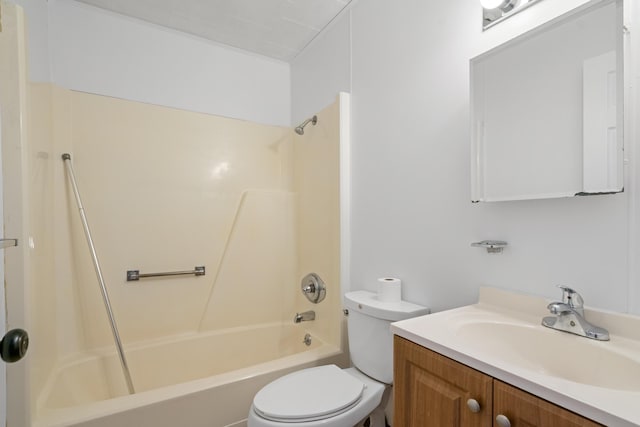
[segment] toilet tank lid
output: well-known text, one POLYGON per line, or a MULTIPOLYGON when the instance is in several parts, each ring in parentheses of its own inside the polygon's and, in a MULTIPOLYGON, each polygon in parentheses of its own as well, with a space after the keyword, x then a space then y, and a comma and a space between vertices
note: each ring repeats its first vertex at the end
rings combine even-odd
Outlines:
POLYGON ((369 291, 360 290, 362 291, 354 291, 346 293, 344 297, 345 306, 350 310, 354 310, 370 316, 384 320, 397 321, 419 316, 430 313, 430 309, 420 305, 401 300, 397 302, 387 302, 378 300, 377 294, 369 291))

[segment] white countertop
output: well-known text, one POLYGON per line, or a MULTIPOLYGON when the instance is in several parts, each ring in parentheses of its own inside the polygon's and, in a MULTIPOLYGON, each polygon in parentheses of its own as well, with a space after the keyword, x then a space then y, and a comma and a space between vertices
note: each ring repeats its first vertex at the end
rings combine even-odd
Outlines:
POLYGON ((585 308, 585 318, 592 323, 610 330, 611 341, 601 342, 540 326, 542 317, 550 315, 546 309, 548 301, 542 298, 521 295, 490 288, 481 288, 480 300, 477 304, 396 322, 391 325, 392 332, 411 341, 602 424, 619 427, 640 425, 640 317, 585 308), (497 340, 503 330, 509 339, 497 340), (513 333, 523 331, 522 337, 513 333), (561 371, 553 372, 557 366, 561 371))

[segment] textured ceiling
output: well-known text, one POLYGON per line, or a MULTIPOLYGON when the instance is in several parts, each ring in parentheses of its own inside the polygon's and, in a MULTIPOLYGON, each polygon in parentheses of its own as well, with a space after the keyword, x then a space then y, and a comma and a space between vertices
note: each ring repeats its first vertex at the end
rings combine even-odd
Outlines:
POLYGON ((75 0, 91 5, 159 25, 188 33, 230 46, 284 61, 290 61, 352 0, 75 0))

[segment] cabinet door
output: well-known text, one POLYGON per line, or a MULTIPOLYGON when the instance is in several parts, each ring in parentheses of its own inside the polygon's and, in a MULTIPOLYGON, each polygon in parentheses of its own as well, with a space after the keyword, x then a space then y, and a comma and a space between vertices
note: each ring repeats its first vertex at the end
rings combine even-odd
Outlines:
MULTIPOLYGON (((593 427, 601 425, 521 390, 498 380, 494 380, 494 416, 502 415, 506 416, 509 420, 511 427, 593 427)), ((501 425, 494 421, 494 427, 501 425)))
POLYGON ((492 423, 492 378, 477 371, 395 335, 394 343, 394 426, 411 427, 439 427, 443 426, 452 427, 462 426, 467 427, 490 427, 492 423), (478 412, 473 412, 466 402, 473 398, 479 405, 478 412))

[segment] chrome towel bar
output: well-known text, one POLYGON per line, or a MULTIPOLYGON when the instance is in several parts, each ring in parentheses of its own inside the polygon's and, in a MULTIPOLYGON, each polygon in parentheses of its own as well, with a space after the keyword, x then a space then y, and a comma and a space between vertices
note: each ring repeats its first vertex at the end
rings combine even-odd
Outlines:
POLYGON ((155 273, 140 273, 139 270, 127 270, 127 281, 137 281, 142 278, 159 277, 167 276, 188 275, 202 276, 205 275, 205 266, 195 266, 194 270, 188 271, 163 272, 155 273))

